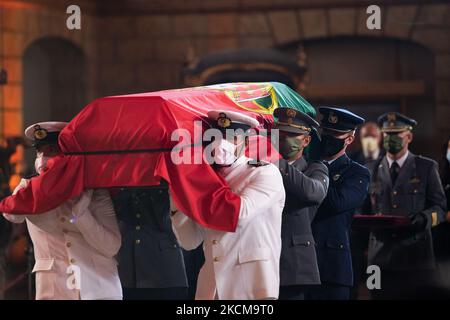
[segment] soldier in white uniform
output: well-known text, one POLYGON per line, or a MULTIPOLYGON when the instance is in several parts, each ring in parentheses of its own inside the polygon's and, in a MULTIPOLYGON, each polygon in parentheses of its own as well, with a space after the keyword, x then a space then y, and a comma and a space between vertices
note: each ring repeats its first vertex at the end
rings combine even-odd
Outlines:
MULTIPOLYGON (((34 246, 35 264, 33 271, 36 276, 36 300, 53 299, 74 300, 109 299, 122 299, 122 291, 115 258, 121 244, 121 238, 115 214, 109 194, 106 190, 86 190, 78 198, 69 200, 58 207, 46 213, 30 216, 3 214, 6 219, 15 223, 21 223, 26 221, 29 233, 34 246)), ((33 125, 26 129, 25 134, 29 139, 33 140, 37 155, 35 166, 38 174, 45 170, 48 159, 60 153, 57 142, 59 133, 67 123, 61 122, 45 122, 33 125)), ((14 194, 28 185, 29 180, 22 179, 20 185, 14 190, 14 194)))
MULTIPOLYGON (((225 179, 233 192, 240 196, 241 202, 238 224, 235 232, 226 232, 203 228, 185 215, 179 212, 172 203, 171 213, 174 231, 182 247, 188 250, 196 249, 203 241, 205 261, 198 278, 196 300, 262 299, 277 299, 279 292, 279 265, 281 249, 281 221, 285 198, 285 193, 281 174, 274 164, 251 161, 245 155, 245 148, 248 142, 244 134, 237 134, 231 139, 217 139, 212 143, 216 172, 225 179)), ((227 129, 241 129, 241 133, 259 124, 256 120, 241 113, 229 111, 214 111, 207 114, 214 127, 221 130, 224 138, 227 129)))

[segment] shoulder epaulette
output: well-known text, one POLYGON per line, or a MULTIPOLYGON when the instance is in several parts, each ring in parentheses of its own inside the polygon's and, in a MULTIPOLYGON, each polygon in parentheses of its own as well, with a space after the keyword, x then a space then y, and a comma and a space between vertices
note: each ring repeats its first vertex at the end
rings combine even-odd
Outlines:
POLYGON ((270 163, 265 161, 259 160, 257 161, 251 160, 246 163, 249 165, 255 167, 259 167, 269 165, 270 163))

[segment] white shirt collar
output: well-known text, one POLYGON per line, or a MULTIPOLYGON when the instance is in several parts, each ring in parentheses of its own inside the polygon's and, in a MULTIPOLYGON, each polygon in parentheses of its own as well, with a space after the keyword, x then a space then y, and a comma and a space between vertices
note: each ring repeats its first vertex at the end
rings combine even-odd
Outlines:
MULTIPOLYGON (((395 160, 399 166, 401 168, 405 162, 409 154, 409 151, 408 151, 399 159, 395 160)), ((392 159, 387 155, 386 156, 388 163, 389 167, 389 169, 394 161, 393 159, 392 159)))

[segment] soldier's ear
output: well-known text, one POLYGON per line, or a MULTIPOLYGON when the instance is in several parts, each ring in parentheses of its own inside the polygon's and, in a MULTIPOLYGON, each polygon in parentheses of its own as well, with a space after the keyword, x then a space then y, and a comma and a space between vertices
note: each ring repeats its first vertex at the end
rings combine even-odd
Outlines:
POLYGON ((355 137, 355 135, 353 134, 351 135, 346 138, 347 144, 348 145, 349 145, 354 141, 355 137))
POLYGON ((413 132, 411 131, 409 131, 407 136, 408 138, 408 143, 411 143, 413 139, 413 132))
POLYGON ((304 139, 304 143, 303 147, 305 148, 310 144, 311 140, 312 139, 310 135, 306 135, 304 139))

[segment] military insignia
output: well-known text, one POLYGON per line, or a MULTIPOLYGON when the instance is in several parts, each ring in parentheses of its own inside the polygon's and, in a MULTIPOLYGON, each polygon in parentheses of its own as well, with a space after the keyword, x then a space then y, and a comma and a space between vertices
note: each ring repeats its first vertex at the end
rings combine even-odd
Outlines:
POLYGON ((420 183, 421 180, 419 178, 415 177, 414 177, 408 182, 411 184, 415 184, 420 183))
POLYGON ((246 163, 251 166, 258 167, 265 166, 270 164, 271 163, 267 162, 261 160, 255 161, 256 160, 251 160, 246 163))
POLYGON ((286 112, 286 114, 289 118, 293 118, 295 117, 297 112, 296 111, 292 109, 288 109, 286 112))
POLYGON ((46 138, 48 134, 48 132, 47 130, 42 128, 38 125, 34 127, 34 136, 36 140, 42 140, 46 138))
POLYGON ((232 122, 230 118, 227 117, 225 113, 220 113, 219 116, 218 120, 217 118, 217 123, 218 127, 225 128, 230 127, 232 122))
POLYGON ((332 177, 333 181, 337 181, 341 176, 340 174, 336 174, 332 177))
POLYGON ((389 123, 390 128, 391 127, 394 127, 395 125, 396 118, 396 114, 392 113, 390 113, 387 115, 387 119, 389 123))
POLYGON ((332 124, 336 124, 338 122, 338 118, 337 115, 336 115, 332 112, 330 112, 328 118, 328 122, 332 124))
POLYGON ((438 217, 437 212, 432 212, 432 216, 431 214, 432 220, 432 227, 436 226, 438 223, 438 217))
POLYGON ((396 114, 392 113, 389 113, 387 116, 388 121, 393 122, 397 121, 396 120, 396 114))

